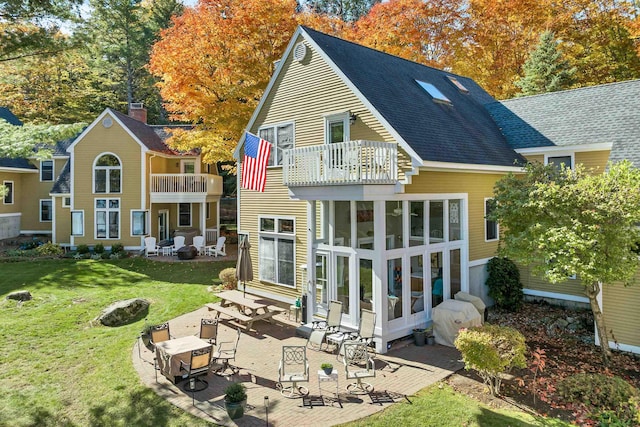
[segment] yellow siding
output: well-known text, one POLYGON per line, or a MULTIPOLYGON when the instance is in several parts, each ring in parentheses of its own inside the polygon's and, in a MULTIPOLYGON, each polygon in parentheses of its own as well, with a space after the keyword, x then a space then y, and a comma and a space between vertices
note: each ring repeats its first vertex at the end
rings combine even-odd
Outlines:
POLYGON ((70 208, 62 206, 64 197, 54 197, 55 221, 55 243, 60 244, 70 244, 71 227, 70 214, 70 208))
POLYGON ((640 346, 640 311, 637 307, 640 307, 640 271, 635 275, 635 284, 629 287, 625 287, 619 283, 603 286, 603 306, 602 308, 605 318, 606 325, 608 330, 612 331, 609 338, 622 344, 636 346, 640 346))
POLYGON ((0 172, 0 186, 2 186, 4 181, 13 181, 13 204, 4 204, 4 197, 0 198, 0 214, 15 213, 22 211, 21 206, 22 199, 19 195, 23 193, 24 191, 22 183, 22 177, 27 174, 22 174, 6 172, 0 172))
POLYGON ((493 188, 496 181, 504 175, 498 174, 476 173, 442 172, 430 172, 422 171, 419 175, 413 177, 411 185, 406 187, 406 192, 414 194, 419 193, 468 193, 469 255, 469 260, 475 260, 493 257, 497 249, 497 241, 485 242, 485 235, 484 206, 485 198, 493 197, 493 188))
POLYGON ((531 267, 519 267, 521 279, 524 289, 528 289, 538 291, 585 297, 584 288, 579 278, 577 279, 569 279, 562 283, 556 284, 552 284, 545 280, 537 276, 534 276, 531 272, 531 267))
POLYGON ((114 119, 114 125, 109 128, 104 128, 99 122, 75 147, 74 152, 73 189, 75 195, 74 204, 74 210, 84 210, 85 236, 74 238, 75 244, 95 244, 95 235, 94 200, 100 198, 120 198, 120 239, 99 239, 100 242, 108 246, 114 243, 121 243, 126 246, 140 246, 140 236, 131 237, 131 210, 137 210, 147 208, 141 205, 141 183, 143 170, 141 166, 142 151, 140 146, 114 119), (115 194, 93 194, 93 165, 97 157, 105 153, 112 153, 119 157, 122 165, 122 192, 115 194))
POLYGON ((581 164, 588 170, 594 169, 593 170, 594 173, 603 173, 606 167, 607 162, 609 158, 610 150, 606 150, 602 151, 598 151, 580 152, 575 153, 575 164, 581 164))
MULTIPOLYGON (((50 193, 56 178, 57 178, 66 162, 66 159, 56 159, 54 162, 54 172, 53 170, 54 181, 40 182, 40 172, 33 174, 23 174, 22 191, 15 195, 20 198, 22 209, 21 230, 49 232, 52 230, 52 222, 40 222, 40 200, 44 199, 51 200, 50 193)), ((31 162, 39 168, 41 163, 38 161, 31 162)))

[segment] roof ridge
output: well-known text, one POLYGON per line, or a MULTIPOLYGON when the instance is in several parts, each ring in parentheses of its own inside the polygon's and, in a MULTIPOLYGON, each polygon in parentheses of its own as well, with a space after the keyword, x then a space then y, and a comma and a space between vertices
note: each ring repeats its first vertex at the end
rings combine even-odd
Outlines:
POLYGON ((504 100, 497 100, 497 103, 514 102, 521 100, 526 100, 538 97, 552 96, 560 94, 565 94, 569 92, 573 92, 585 90, 589 90, 617 85, 621 85, 640 82, 640 79, 631 79, 629 80, 619 81, 600 84, 567 89, 558 91, 548 92, 538 94, 512 98, 504 100))

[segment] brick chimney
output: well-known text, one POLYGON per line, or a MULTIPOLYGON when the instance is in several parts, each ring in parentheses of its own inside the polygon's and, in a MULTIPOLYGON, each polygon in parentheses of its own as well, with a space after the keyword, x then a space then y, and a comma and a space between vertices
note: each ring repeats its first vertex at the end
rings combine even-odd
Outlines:
POLYGON ((143 107, 143 103, 131 103, 129 106, 129 113, 128 115, 136 120, 140 121, 146 124, 147 122, 147 110, 143 107))

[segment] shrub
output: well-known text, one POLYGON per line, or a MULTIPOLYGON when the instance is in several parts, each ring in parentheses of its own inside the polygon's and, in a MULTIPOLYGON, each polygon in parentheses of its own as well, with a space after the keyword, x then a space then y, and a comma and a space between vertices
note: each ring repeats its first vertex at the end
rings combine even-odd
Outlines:
MULTIPOLYGON (((637 389, 619 377, 610 377, 602 374, 588 373, 581 373, 564 378, 558 385, 558 391, 561 396, 568 401, 574 403, 582 403, 588 408, 592 408, 595 415, 609 416, 614 415, 617 417, 624 416, 624 412, 629 412, 629 407, 636 407, 640 396, 638 389, 637 389)), ((637 407, 635 412, 627 416, 637 416, 637 407)))
POLYGON ((97 254, 103 254, 105 251, 104 245, 101 243, 99 243, 95 245, 94 249, 94 253, 97 254))
POLYGON ((521 281, 518 268, 510 259, 506 258, 495 257, 490 259, 487 265, 488 275, 486 282, 489 296, 494 299, 497 306, 512 311, 517 311, 522 307, 524 299, 521 281))
POLYGON ((64 251, 60 245, 54 244, 52 242, 48 242, 38 247, 35 250, 38 255, 43 256, 62 256, 64 253, 64 251))
POLYGON ((225 388, 225 401, 231 403, 237 403, 241 402, 247 398, 246 388, 242 383, 234 382, 225 388))
POLYGON ((114 243, 111 247, 111 254, 118 254, 122 252, 124 252, 124 246, 120 243, 114 243))
POLYGON ((82 244, 77 246, 76 251, 78 254, 83 255, 89 254, 90 252, 89 246, 85 244, 82 244))
POLYGON ((236 268, 224 268, 219 274, 219 278, 221 281, 224 289, 236 289, 237 287, 236 268))
POLYGON ((525 368, 526 364, 525 352, 526 348, 524 336, 514 328, 486 324, 483 326, 460 330, 459 334, 454 343, 457 349, 461 352, 466 369, 473 369, 477 371, 488 387, 492 395, 498 395, 500 390, 502 375, 509 372, 514 367, 525 368))

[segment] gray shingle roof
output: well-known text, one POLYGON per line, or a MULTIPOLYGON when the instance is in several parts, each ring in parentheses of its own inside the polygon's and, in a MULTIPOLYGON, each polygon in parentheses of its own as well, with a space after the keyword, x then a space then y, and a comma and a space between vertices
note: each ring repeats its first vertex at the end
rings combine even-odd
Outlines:
POLYGON ((516 149, 551 146, 568 146, 601 143, 613 143, 611 159, 626 158, 640 160, 640 89, 640 80, 634 80, 513 99, 491 104, 486 106, 502 130, 511 146, 516 149))
POLYGON ((70 183, 70 162, 68 159, 61 172, 57 178, 52 188, 51 193, 54 194, 71 194, 70 183))
POLYGON ((0 118, 5 120, 11 124, 14 125, 20 126, 23 124, 22 123, 8 108, 4 107, 0 107, 0 118))
POLYGON ((513 166, 516 159, 522 159, 510 147, 483 105, 495 100, 471 79, 449 73, 406 60, 318 32, 307 27, 301 27, 357 88, 372 105, 424 161, 431 161, 489 165, 513 166), (452 105, 437 103, 418 85, 417 80, 432 84, 450 100, 452 105), (448 79, 449 75, 453 76, 469 90, 468 94, 461 93, 448 79))

